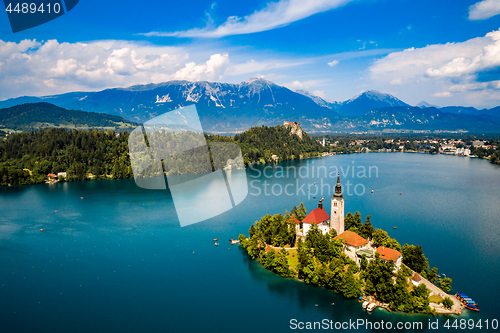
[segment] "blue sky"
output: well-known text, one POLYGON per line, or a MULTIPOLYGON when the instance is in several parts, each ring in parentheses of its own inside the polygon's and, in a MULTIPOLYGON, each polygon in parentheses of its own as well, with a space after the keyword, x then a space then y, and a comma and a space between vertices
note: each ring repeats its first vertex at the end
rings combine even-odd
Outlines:
POLYGON ((0 99, 28 95, 47 95, 79 90, 87 91, 178 79, 203 80, 238 83, 255 76, 261 76, 291 89, 305 89, 319 96, 332 100, 345 100, 365 90, 373 89, 392 94, 410 104, 415 104, 423 100, 436 105, 468 105, 482 108, 500 106, 500 0, 468 1, 346 0, 210 1, 173 2, 169 1, 102 1, 82 0, 72 11, 51 22, 16 34, 11 32, 6 13, 0 21, 0 99))

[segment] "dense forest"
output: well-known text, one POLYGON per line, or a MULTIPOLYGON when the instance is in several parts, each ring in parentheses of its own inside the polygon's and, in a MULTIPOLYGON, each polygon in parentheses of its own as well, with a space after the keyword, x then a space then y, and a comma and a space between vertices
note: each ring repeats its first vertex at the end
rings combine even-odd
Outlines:
MULTIPOLYGON (((252 259, 258 259, 263 267, 283 277, 300 279, 306 283, 329 289, 348 298, 356 298, 363 295, 375 295, 376 299, 389 305, 391 310, 409 313, 432 313, 429 300, 430 292, 424 284, 410 286, 407 281, 413 274, 409 267, 423 276, 446 292, 451 291, 451 278, 438 278, 436 267, 431 270, 420 246, 406 244, 401 248, 400 244, 381 229, 373 229, 369 214, 363 224, 360 212, 346 214, 345 228, 373 241, 375 245, 389 247, 402 252, 404 265, 395 273, 394 261, 381 260, 377 251, 374 259, 369 261, 363 254, 359 266, 343 252, 344 242, 339 239, 335 239, 336 233, 334 229, 325 235, 313 223, 304 240, 296 235, 295 223, 290 221, 295 217, 300 221, 307 215, 303 203, 284 214, 266 215, 252 225, 249 230, 249 237, 240 234, 241 245, 252 259)), ((449 297, 441 301, 446 306, 451 306, 449 297)))
POLYGON ((291 134, 291 130, 282 126, 271 127, 263 126, 261 127, 254 127, 240 134, 236 135, 232 138, 216 136, 209 136, 209 141, 218 141, 233 142, 239 145, 242 151, 245 164, 249 164, 255 162, 265 163, 274 161, 273 155, 277 156, 277 161, 292 160, 306 157, 317 156, 327 150, 305 132, 302 133, 302 139, 295 134, 291 134))
POLYGON ((128 133, 117 134, 113 131, 92 130, 88 131, 57 129, 48 129, 32 132, 23 132, 10 135, 6 140, 0 141, 0 184, 5 186, 9 184, 16 185, 32 184, 46 182, 48 174, 56 174, 60 172, 66 172, 67 176, 65 180, 69 181, 89 179, 89 173, 94 179, 111 178, 117 179, 132 177, 128 152, 128 133))
MULTIPOLYGON (((0 185, 20 185, 41 183, 47 181, 47 175, 66 171, 66 181, 72 181, 94 179, 111 179, 132 178, 133 174, 129 154, 129 132, 117 133, 110 130, 89 130, 44 129, 38 131, 14 133, 0 141, 0 185)), ((229 137, 204 135, 209 145, 212 158, 207 160, 207 147, 194 148, 184 153, 178 153, 188 147, 183 145, 184 142, 202 141, 203 139, 190 132, 186 132, 175 135, 159 132, 149 136, 149 147, 160 147, 154 151, 161 156, 166 156, 169 152, 178 154, 167 157, 164 161, 164 167, 167 174, 179 174, 208 172, 212 169, 224 168, 228 160, 232 160, 233 167, 244 167, 240 157, 236 156, 239 147, 241 147, 244 163, 263 162, 273 162, 272 154, 277 155, 278 160, 294 159, 319 155, 323 147, 304 133, 302 140, 296 134, 290 135, 290 130, 280 126, 272 127, 264 127, 253 128, 235 137, 229 137), (163 140, 170 141, 167 148, 158 143, 163 140), (185 140, 185 136, 193 137, 193 140, 185 140)), ((144 157, 135 163, 145 163, 145 152, 141 152, 144 157)))

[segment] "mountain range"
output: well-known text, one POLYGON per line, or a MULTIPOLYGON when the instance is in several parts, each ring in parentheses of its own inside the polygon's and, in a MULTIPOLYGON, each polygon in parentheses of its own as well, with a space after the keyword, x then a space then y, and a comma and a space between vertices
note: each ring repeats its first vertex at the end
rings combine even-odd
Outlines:
POLYGON ((132 130, 140 124, 128 121, 119 116, 111 115, 100 113, 68 110, 46 102, 40 102, 38 103, 30 103, 13 106, 8 108, 0 109, 0 130, 5 131, 29 131, 47 128, 56 128, 79 129, 85 130, 90 129, 110 129, 116 131, 125 131, 132 130))
POLYGON ((25 103, 48 102, 63 108, 116 115, 134 122, 143 122, 179 107, 195 104, 204 130, 210 133, 237 133, 252 127, 261 125, 274 126, 286 120, 299 122, 303 129, 311 133, 320 132, 342 132, 396 130, 475 131, 500 132, 500 107, 487 110, 456 106, 441 108, 436 108, 425 102, 419 103, 418 107, 413 107, 391 95, 372 90, 366 91, 346 101, 336 102, 327 100, 303 90, 294 91, 261 78, 254 78, 238 84, 211 82, 170 81, 158 84, 137 85, 132 87, 107 89, 96 92, 74 92, 57 95, 38 97, 24 96, 0 102, 0 109, 25 103))

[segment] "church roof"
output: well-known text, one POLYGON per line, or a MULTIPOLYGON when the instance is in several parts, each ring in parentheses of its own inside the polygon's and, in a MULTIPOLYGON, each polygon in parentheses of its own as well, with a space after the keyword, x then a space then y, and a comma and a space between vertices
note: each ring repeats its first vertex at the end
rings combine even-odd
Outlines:
POLYGON ((333 239, 341 239, 345 241, 348 245, 357 247, 368 243, 368 240, 365 239, 360 236, 354 232, 348 230, 346 231, 345 231, 339 235, 338 235, 333 239))
POLYGON ((421 276, 417 273, 414 273, 413 277, 412 278, 413 281, 418 282, 422 280, 421 276))
POLYGON ((297 224, 301 223, 297 218, 293 217, 292 217, 287 221, 285 222, 289 223, 293 223, 297 224))
POLYGON ((323 222, 329 219, 330 217, 326 211, 323 207, 319 208, 319 207, 310 212, 303 220, 302 222, 307 223, 311 223, 318 224, 323 222))
POLYGON ((341 190, 341 186, 339 172, 338 175, 337 182, 335 186, 335 191, 332 197, 343 198, 342 192, 341 190))
POLYGON ((403 255, 398 251, 390 248, 384 247, 377 247, 377 249, 376 251, 380 254, 380 258, 382 259, 389 260, 396 262, 399 257, 399 256, 403 255))

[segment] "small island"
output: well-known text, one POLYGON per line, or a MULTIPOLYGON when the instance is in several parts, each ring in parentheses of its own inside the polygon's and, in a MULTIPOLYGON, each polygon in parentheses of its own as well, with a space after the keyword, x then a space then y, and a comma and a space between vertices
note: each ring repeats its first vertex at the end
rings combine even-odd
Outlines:
POLYGON ((241 245, 252 259, 257 259, 264 268, 285 278, 294 278, 313 285, 329 289, 348 298, 357 298, 369 312, 378 307, 405 313, 442 314, 461 314, 465 307, 460 296, 448 295, 453 280, 444 274, 440 275, 435 267, 431 269, 420 245, 410 245, 406 244, 402 246, 385 231, 373 228, 370 215, 362 222, 360 212, 344 214, 344 202, 339 175, 331 202, 331 215, 327 213, 323 205, 323 198, 319 201, 318 206, 308 214, 303 203, 282 214, 266 215, 252 225, 249 230, 249 237, 239 235, 241 245))

